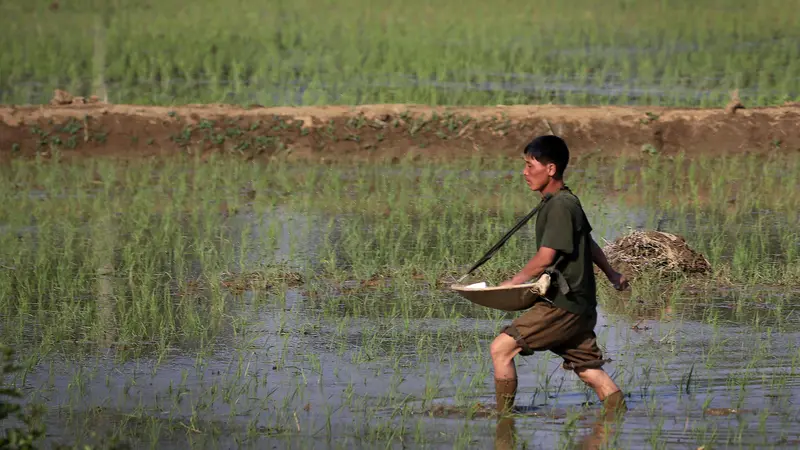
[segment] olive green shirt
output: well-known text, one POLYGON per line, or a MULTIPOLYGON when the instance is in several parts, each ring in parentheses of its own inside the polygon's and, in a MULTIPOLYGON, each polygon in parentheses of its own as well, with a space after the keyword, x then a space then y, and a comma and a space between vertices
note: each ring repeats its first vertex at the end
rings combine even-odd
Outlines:
MULTIPOLYGON (((539 211, 535 226, 537 248, 546 247, 556 250, 556 262, 562 254, 563 260, 555 267, 561 271, 569 286, 569 292, 565 295, 556 287, 551 288, 546 296, 556 306, 578 315, 591 315, 596 311, 596 289, 591 250, 591 226, 577 197, 570 190, 562 189, 553 195, 539 211)), ((555 284, 557 280, 553 277, 551 283, 555 284)))

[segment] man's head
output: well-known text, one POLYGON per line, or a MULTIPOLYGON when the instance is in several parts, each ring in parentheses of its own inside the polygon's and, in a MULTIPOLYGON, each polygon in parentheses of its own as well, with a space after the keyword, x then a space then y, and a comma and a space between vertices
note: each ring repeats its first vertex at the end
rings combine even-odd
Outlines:
POLYGON ((561 138, 551 135, 544 135, 536 138, 529 143, 524 149, 525 168, 523 172, 524 177, 527 183, 532 190, 542 192, 553 180, 560 181, 563 179, 563 174, 568 164, 569 156, 569 151, 567 145, 561 138))

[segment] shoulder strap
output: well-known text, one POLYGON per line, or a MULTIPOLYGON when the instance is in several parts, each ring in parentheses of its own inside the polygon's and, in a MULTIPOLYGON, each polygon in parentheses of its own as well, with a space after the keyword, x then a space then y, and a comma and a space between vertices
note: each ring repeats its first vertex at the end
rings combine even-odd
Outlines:
POLYGON ((539 211, 553 196, 552 194, 546 194, 542 199, 538 205, 525 216, 510 230, 490 249, 486 252, 482 258, 472 266, 466 274, 462 276, 459 282, 489 260, 506 242, 511 236, 515 233, 539 211))

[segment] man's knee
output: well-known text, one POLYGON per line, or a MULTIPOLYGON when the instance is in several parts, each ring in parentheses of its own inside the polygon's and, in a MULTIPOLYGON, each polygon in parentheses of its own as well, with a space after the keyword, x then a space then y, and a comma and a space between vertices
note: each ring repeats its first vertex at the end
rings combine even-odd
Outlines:
POLYGON ((493 340, 490 346, 490 353, 493 360, 512 359, 519 351, 519 349, 515 339, 506 333, 502 333, 493 340))

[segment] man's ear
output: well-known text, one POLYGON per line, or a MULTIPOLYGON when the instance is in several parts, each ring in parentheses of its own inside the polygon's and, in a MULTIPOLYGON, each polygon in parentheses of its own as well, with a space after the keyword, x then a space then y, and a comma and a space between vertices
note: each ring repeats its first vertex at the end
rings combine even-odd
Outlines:
POLYGON ((550 163, 548 164, 547 165, 547 171, 549 176, 554 178, 557 172, 557 168, 555 164, 551 163, 550 163))

